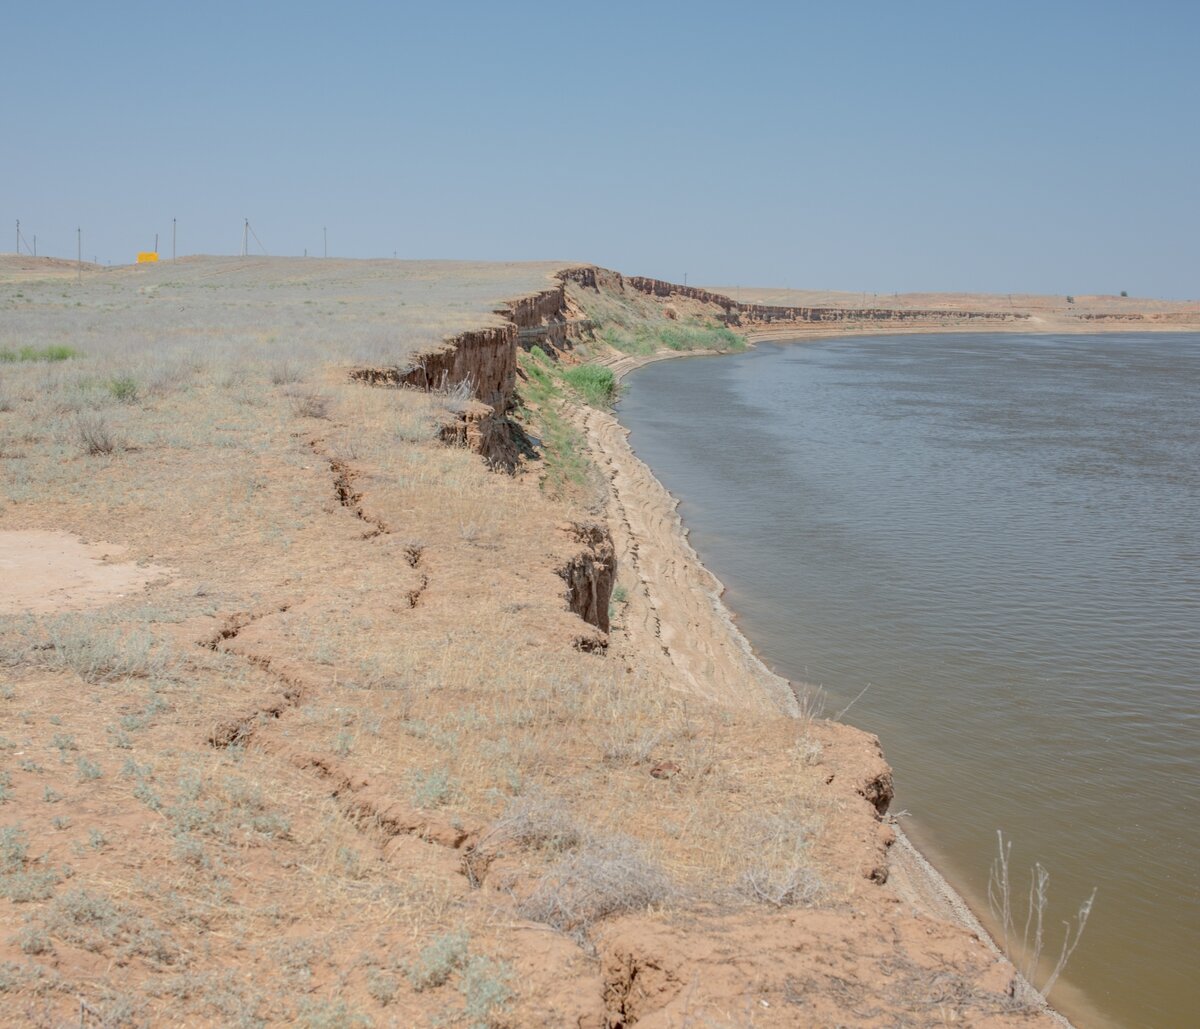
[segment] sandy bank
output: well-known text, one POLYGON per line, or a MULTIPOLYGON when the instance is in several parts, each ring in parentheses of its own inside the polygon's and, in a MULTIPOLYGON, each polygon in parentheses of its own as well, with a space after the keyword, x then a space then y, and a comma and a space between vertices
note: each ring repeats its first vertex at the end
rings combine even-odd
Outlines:
MULTIPOLYGON (((797 718, 812 716, 803 700, 807 684, 793 684, 775 674, 759 659, 721 598, 725 587, 704 565, 688 539, 688 532, 678 513, 679 503, 636 455, 628 443, 629 432, 613 415, 587 407, 579 415, 594 457, 604 469, 612 487, 609 517, 621 560, 636 569, 640 587, 624 632, 633 650, 648 651, 661 639, 664 652, 701 697, 761 710, 765 702, 797 718), (724 683, 720 692, 705 684, 724 683)), ((983 942, 1000 959, 1002 951, 962 897, 892 820, 894 839, 887 853, 887 877, 883 889, 905 907, 926 917, 955 924, 983 942)), ((599 361, 612 369, 618 381, 646 364, 688 356, 720 356, 718 351, 664 351, 649 355, 609 355, 599 361)), ((964 331, 960 326, 935 329, 847 329, 836 333, 814 330, 805 339, 890 332, 964 331)), ((1018 980, 1020 995, 1058 1025, 1071 1025, 1062 1014, 1048 1007, 1028 983, 1018 980)), ((796 330, 748 332, 749 343, 797 337, 796 330)), ((1027 326, 1008 331, 1030 331, 1027 326)))

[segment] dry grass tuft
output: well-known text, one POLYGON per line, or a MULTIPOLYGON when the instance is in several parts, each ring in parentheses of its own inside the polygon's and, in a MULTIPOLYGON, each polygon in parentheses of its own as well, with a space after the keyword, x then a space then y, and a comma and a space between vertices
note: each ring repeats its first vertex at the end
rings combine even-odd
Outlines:
POLYGON ((645 855, 643 848, 632 839, 615 834, 606 838, 589 840, 564 854, 545 871, 530 894, 517 908, 522 916, 550 925, 558 930, 584 936, 597 921, 616 914, 638 911, 666 903, 676 892, 665 870, 645 855))
POLYGON ((73 426, 75 440, 80 450, 85 454, 91 456, 109 455, 124 448, 124 444, 121 438, 113 429, 104 415, 97 413, 86 414, 82 413, 77 416, 73 426))
POLYGON ((297 417, 320 419, 328 419, 330 398, 326 395, 318 392, 306 392, 297 395, 293 398, 292 409, 297 417))

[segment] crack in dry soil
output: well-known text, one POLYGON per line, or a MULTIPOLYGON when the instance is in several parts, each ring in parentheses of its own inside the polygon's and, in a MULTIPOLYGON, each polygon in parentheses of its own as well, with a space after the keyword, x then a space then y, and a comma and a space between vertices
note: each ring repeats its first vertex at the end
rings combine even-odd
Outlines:
POLYGON ((238 612, 226 617, 223 625, 215 634, 197 641, 198 646, 233 655, 254 664, 277 680, 283 687, 274 697, 271 703, 258 705, 252 710, 240 716, 218 724, 209 735, 208 744, 220 749, 247 743, 262 723, 270 719, 278 719, 287 709, 298 705, 303 695, 305 684, 297 677, 287 675, 273 668, 269 657, 244 653, 231 649, 227 644, 238 637, 245 628, 266 618, 286 612, 292 606, 289 601, 260 612, 238 612))
POLYGON ((197 641, 198 645, 214 651, 220 649, 220 645, 229 640, 234 639, 247 627, 264 618, 277 614, 284 613, 290 609, 292 603, 288 602, 257 612, 236 612, 225 617, 223 626, 211 637, 197 641))
MULTIPOLYGON (((391 797, 377 797, 364 792, 371 785, 366 777, 349 771, 333 757, 314 753, 290 753, 288 758, 295 767, 315 773, 332 784, 331 795, 361 833, 372 829, 388 839, 403 835, 415 836, 430 843, 456 850, 473 845, 482 833, 484 826, 465 826, 459 818, 452 823, 421 810, 404 806, 391 797)), ((270 655, 245 653, 226 646, 251 624, 288 610, 292 604, 282 604, 267 610, 253 613, 239 612, 227 617, 217 633, 196 642, 199 646, 224 652, 253 664, 278 681, 282 689, 273 695, 271 702, 261 703, 242 715, 221 723, 210 733, 207 742, 217 749, 246 745, 253 741, 257 747, 269 752, 282 750, 282 744, 265 739, 260 731, 268 722, 277 720, 320 688, 300 675, 279 671, 270 655)), ((422 576, 422 590, 429 579, 422 576)), ((464 863, 463 874, 470 876, 464 863)))
MULTIPOLYGON (((316 774, 332 784, 331 799, 335 800, 360 832, 375 831, 387 839, 403 835, 415 836, 430 843, 456 850, 472 845, 482 833, 483 825, 465 825, 460 818, 451 823, 422 810, 408 807, 389 797, 372 796, 368 791, 370 783, 366 777, 348 770, 331 756, 314 753, 289 753, 288 757, 293 766, 316 774)), ((252 740, 257 747, 270 752, 282 752, 283 744, 265 739, 258 730, 271 720, 278 720, 319 687, 301 677, 274 670, 271 657, 226 650, 221 644, 241 630, 230 626, 212 639, 199 641, 200 645, 219 649, 248 661, 279 680, 283 688, 270 704, 261 704, 242 716, 220 724, 208 737, 208 744, 217 748, 248 745, 252 740)))
POLYGON ((424 574, 420 576, 419 584, 408 592, 407 597, 410 609, 415 608, 424 592, 429 584, 429 580, 428 576, 424 574))
POLYGON ((363 539, 370 539, 391 533, 390 527, 379 517, 366 512, 362 504, 362 492, 354 488, 353 481, 357 474, 347 462, 327 452, 321 439, 310 439, 308 443, 313 453, 327 463, 333 478, 333 488, 338 503, 371 528, 363 535, 363 539))

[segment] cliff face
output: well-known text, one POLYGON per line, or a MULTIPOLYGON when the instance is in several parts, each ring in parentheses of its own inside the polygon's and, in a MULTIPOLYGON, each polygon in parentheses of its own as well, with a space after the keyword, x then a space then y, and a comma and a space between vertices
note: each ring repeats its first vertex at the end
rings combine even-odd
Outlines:
MULTIPOLYGON (((517 298, 494 312, 506 321, 500 326, 461 333, 418 355, 415 361, 406 366, 352 368, 351 379, 373 385, 413 387, 428 392, 467 389, 474 400, 489 407, 500 416, 512 409, 517 367, 517 346, 527 349, 542 344, 557 348, 563 347, 578 339, 590 323, 573 309, 566 294, 565 281, 579 271, 595 286, 595 269, 572 269, 560 274, 558 282, 545 290, 517 298)), ((480 439, 488 437, 489 432, 471 434, 480 439)), ((472 420, 480 420, 477 412, 472 420)))
POLYGON ((576 523, 566 527, 583 548, 558 571, 566 584, 566 598, 569 609, 588 623, 606 633, 610 630, 609 606, 616 575, 616 559, 612 537, 607 527, 597 523, 576 523))
POLYGON ((920 309, 787 307, 736 304, 735 310, 737 320, 731 324, 743 325, 766 324, 781 322, 846 322, 869 321, 894 323, 952 320, 967 320, 1010 321, 1030 318, 1027 314, 996 311, 969 311, 942 309, 920 309))
POLYGON ((694 287, 682 286, 660 280, 638 276, 628 276, 625 280, 631 288, 650 295, 664 299, 668 299, 673 296, 679 296, 720 307, 727 312, 736 312, 740 305, 729 297, 694 287))
MULTIPOLYGON (((483 456, 493 468, 512 471, 528 444, 520 427, 507 416, 514 406, 518 345, 527 348, 543 344, 558 349, 569 345, 589 322, 577 316, 567 296, 566 283, 579 275, 596 289, 600 281, 595 268, 581 268, 566 270, 552 287, 518 298, 495 312, 507 320, 502 326, 464 332, 419 355, 412 365, 405 367, 367 367, 351 369, 350 379, 370 385, 414 388, 427 392, 459 393, 461 398, 438 433, 444 442, 465 447, 483 456), (463 400, 460 394, 468 392, 471 399, 463 400)), ((610 531, 598 523, 571 523, 563 527, 581 547, 558 571, 566 586, 565 598, 568 609, 605 635, 609 629, 609 604, 616 576, 616 559, 610 531)), ((581 649, 603 650, 608 640, 594 635, 580 638, 581 649)))
POLYGON ((743 304, 723 295, 700 289, 632 275, 625 280, 633 289, 663 299, 678 296, 721 308, 724 313, 724 320, 731 325, 747 326, 780 323, 844 322, 867 321, 900 323, 952 319, 1002 321, 1028 319, 1029 314, 1000 311, 969 311, 953 309, 932 309, 848 308, 743 304))
POLYGON ((446 340, 443 344, 420 355, 415 363, 406 367, 364 367, 350 370, 350 379, 373 385, 410 386, 427 392, 439 390, 451 391, 467 383, 473 398, 501 413, 509 409, 516 376, 515 344, 517 331, 515 325, 508 325, 465 332, 446 340))

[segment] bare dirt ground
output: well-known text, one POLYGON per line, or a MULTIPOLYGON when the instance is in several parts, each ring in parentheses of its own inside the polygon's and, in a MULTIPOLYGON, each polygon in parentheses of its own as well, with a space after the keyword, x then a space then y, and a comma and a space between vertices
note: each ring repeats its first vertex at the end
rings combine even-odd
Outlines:
POLYGON ((0 533, 0 577, 5 585, 0 597, 0 616, 24 613, 42 614, 96 606, 120 600, 155 579, 169 575, 169 569, 151 565, 142 566, 118 561, 113 552, 123 550, 98 543, 87 544, 68 533, 32 530, 0 533))
MULTIPOLYGON (((558 265, 196 259, 144 269, 86 270, 0 260, 0 378, 0 536, 11 560, 59 563, 43 577, 0 570, 0 1023, 15 1025, 253 1025, 688 1026, 1047 1024, 1045 1014, 1013 997, 1013 969, 962 927, 927 916, 886 889, 890 774, 873 737, 812 717, 752 658, 682 536, 670 500, 622 456, 623 435, 610 416, 562 401, 589 434, 551 439, 551 401, 525 415, 536 434, 514 475, 495 471, 445 426, 472 422, 479 403, 452 381, 428 392, 351 380, 356 367, 408 369, 452 333, 503 326, 506 301, 545 292, 558 265)), ((658 327, 691 315, 684 301, 668 314, 610 281, 569 291, 562 311, 537 317, 577 319, 586 290, 658 327)))

